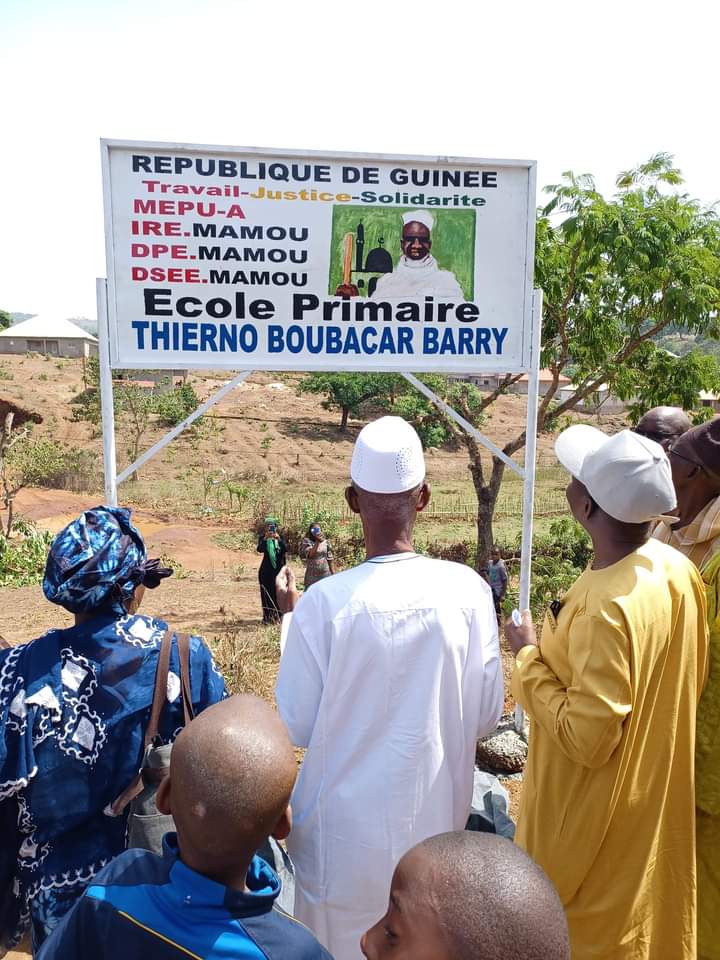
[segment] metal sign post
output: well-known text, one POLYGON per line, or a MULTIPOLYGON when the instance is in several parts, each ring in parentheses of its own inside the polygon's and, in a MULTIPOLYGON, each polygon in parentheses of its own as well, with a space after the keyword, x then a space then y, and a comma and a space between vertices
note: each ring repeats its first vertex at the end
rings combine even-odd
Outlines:
POLYGON ((112 381, 112 371, 110 362, 109 325, 107 302, 107 281, 103 278, 96 278, 98 336, 99 342, 99 373, 103 442, 105 501, 108 506, 118 506, 117 487, 117 473, 115 439, 114 401, 112 381))
MULTIPOLYGON (((529 609, 532 557, 532 548, 536 459, 537 428, 542 320, 542 291, 536 289, 533 293, 533 314, 531 368, 529 373, 524 476, 520 579, 519 590, 519 607, 521 611, 529 609)), ((523 733, 524 728, 524 711, 518 703, 515 708, 514 720, 516 732, 523 733)))

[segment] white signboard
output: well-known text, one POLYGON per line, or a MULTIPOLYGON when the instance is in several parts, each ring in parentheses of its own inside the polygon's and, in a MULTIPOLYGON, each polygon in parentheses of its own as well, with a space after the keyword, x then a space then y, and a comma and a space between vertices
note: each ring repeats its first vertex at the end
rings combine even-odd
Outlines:
POLYGON ((307 153, 189 145, 102 141, 111 360, 113 367, 411 371, 520 371, 529 369, 535 206, 535 166, 534 162, 307 153))

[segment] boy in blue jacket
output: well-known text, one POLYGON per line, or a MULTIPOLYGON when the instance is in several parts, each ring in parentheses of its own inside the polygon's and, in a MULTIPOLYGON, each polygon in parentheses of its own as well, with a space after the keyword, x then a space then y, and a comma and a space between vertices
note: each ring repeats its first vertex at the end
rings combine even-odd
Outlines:
POLYGON ((128 957, 152 956, 154 960, 241 958, 245 960, 333 960, 307 929, 274 905, 281 885, 274 871, 254 853, 269 834, 282 841, 291 829, 290 795, 296 778, 296 760, 286 729, 276 712, 258 697, 234 696, 205 710, 178 737, 173 748, 170 773, 157 790, 157 809, 174 817, 177 833, 165 835, 163 857, 139 849, 127 850, 100 872, 82 897, 41 948, 37 960, 124 960, 128 957))

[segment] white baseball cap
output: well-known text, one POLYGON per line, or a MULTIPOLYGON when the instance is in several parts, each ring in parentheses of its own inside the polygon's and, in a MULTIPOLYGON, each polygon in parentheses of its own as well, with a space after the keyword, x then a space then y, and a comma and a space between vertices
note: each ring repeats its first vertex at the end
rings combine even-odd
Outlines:
POLYGON ((562 465, 585 486, 595 502, 610 516, 625 523, 644 523, 667 514, 675 508, 677 503, 668 457, 660 444, 626 429, 610 437, 590 425, 577 424, 563 431, 556 440, 555 452, 562 465))
POLYGON ((352 458, 350 472, 352 480, 359 488, 369 492, 388 494, 408 491, 422 483, 425 477, 425 463, 420 439, 413 427, 402 418, 394 416, 385 416, 366 425, 357 437, 352 458))

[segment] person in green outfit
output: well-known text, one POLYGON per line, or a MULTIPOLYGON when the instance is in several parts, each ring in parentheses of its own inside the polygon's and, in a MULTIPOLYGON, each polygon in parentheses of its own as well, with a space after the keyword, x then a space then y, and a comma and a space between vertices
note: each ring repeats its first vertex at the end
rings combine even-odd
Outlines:
POLYGON ((263 624, 279 623, 280 617, 276 597, 276 578, 286 561, 287 545, 279 531, 277 519, 269 515, 265 520, 264 529, 258 540, 257 549, 263 556, 258 575, 263 616, 263 624))

